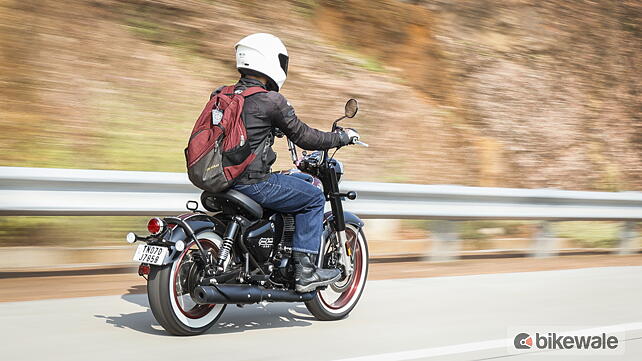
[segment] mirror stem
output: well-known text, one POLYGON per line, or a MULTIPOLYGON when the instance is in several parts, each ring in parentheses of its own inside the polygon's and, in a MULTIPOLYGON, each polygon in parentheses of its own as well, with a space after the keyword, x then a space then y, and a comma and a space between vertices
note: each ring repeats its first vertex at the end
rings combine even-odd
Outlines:
POLYGON ((343 116, 335 120, 332 127, 332 131, 336 130, 336 126, 338 122, 346 118, 346 116, 343 116))

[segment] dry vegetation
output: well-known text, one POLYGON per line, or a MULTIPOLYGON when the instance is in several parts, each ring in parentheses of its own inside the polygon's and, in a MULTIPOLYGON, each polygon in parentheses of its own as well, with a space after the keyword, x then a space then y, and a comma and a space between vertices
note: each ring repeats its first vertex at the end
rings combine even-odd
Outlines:
POLYGON ((642 7, 638 1, 470 1, 325 0, 273 1, 83 0, 5 0, 0 3, 0 76, 1 106, 0 161, 1 165, 183 171, 182 148, 194 118, 212 88, 235 80, 232 46, 240 36, 256 31, 273 32, 284 39, 292 55, 292 73, 283 91, 305 121, 322 128, 339 112, 344 98, 359 97, 362 111, 352 125, 360 129, 373 148, 343 151, 349 167, 348 178, 403 182, 615 190, 642 188, 642 131, 640 83, 640 28, 642 7))
MULTIPOLYGON (((253 32, 271 32, 283 38, 291 54, 291 74, 283 90, 303 120, 324 130, 341 111, 344 100, 352 96, 361 100, 360 114, 348 124, 359 129, 371 147, 343 150, 339 154, 346 162, 348 179, 424 183, 443 183, 491 186, 610 190, 642 190, 642 33, 642 3, 632 0, 569 1, 429 0, 377 0, 217 1, 195 0, 0 0, 0 165, 104 169, 184 171, 182 150, 193 122, 213 87, 236 81, 232 46, 239 38, 253 32)), ((289 167, 284 141, 279 146, 279 168, 289 167)))
MULTIPOLYGON (((467 184, 527 187, 549 187, 610 190, 642 189, 642 81, 640 59, 642 52, 642 4, 638 1, 497 1, 491 0, 441 1, 437 0, 393 1, 378 1, 379 7, 366 0, 323 1, 317 19, 328 40, 351 44, 362 52, 375 56, 396 69, 404 83, 427 95, 443 130, 457 138, 447 144, 450 148, 440 150, 457 170, 438 182, 462 182, 467 184)), ((426 149, 440 146, 413 142, 426 149)), ((431 115, 420 115, 422 123, 431 115)))

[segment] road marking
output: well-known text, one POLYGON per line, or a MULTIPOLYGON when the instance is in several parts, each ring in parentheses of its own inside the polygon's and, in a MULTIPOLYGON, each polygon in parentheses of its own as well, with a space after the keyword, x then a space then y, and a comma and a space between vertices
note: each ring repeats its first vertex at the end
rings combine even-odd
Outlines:
MULTIPOLYGON (((414 350, 369 355, 335 360, 333 361, 401 361, 452 355, 471 352, 488 350, 500 348, 505 348, 513 342, 513 338, 499 339, 437 347, 414 350)), ((629 331, 642 330, 642 322, 638 323, 630 323, 577 330, 573 332, 591 333, 594 332, 629 331)))

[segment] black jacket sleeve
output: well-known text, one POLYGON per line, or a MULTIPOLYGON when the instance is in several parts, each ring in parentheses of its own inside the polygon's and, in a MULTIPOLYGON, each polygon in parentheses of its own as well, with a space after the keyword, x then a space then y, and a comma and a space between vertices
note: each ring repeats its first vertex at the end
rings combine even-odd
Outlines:
POLYGON ((323 150, 342 146, 347 143, 340 134, 329 132, 324 132, 310 127, 302 121, 298 119, 293 108, 287 101, 284 96, 279 93, 271 91, 267 94, 274 106, 271 112, 272 125, 278 128, 291 140, 298 146, 306 150, 323 150))

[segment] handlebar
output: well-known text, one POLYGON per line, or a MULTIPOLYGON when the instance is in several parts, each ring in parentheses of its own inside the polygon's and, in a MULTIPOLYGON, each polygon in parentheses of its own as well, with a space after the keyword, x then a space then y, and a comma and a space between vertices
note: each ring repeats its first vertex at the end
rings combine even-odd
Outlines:
MULTIPOLYGON (((298 156, 296 148, 296 145, 289 139, 287 139, 288 147, 293 163, 296 165, 298 160, 298 156)), ((353 140, 351 144, 360 145, 365 147, 369 147, 369 144, 366 143, 361 141, 357 139, 353 140)))

